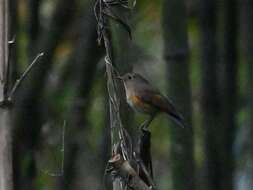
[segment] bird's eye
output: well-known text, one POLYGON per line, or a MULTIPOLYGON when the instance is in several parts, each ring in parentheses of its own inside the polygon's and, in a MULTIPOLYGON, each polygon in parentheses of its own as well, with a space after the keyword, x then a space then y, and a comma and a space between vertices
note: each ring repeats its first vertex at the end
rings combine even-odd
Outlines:
POLYGON ((128 78, 129 80, 133 78, 129 75, 128 78))

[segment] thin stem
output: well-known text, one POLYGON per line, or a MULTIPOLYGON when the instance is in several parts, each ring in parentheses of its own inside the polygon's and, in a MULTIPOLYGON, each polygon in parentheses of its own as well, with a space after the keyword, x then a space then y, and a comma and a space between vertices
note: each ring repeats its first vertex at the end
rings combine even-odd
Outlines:
POLYGON ((23 81, 27 76, 31 70, 36 64, 37 63, 38 63, 39 58, 40 58, 45 54, 43 53, 39 53, 32 62, 23 73, 20 77, 21 78, 17 79, 8 97, 8 100, 11 101, 12 101, 12 99, 15 93, 22 83, 23 81))
POLYGON ((142 170, 145 174, 150 185, 151 185, 152 189, 155 189, 155 183, 154 183, 152 178, 145 165, 141 159, 140 158, 139 162, 138 162, 142 170))
POLYGON ((66 121, 65 119, 63 123, 62 134, 62 142, 61 153, 62 157, 61 168, 61 172, 60 172, 62 176, 64 173, 64 169, 65 155, 65 131, 66 125, 66 121))
POLYGON ((66 120, 64 120, 62 130, 62 143, 61 148, 60 152, 61 150, 61 155, 62 159, 61 160, 61 168, 59 172, 54 172, 56 173, 50 172, 47 170, 43 170, 42 172, 52 177, 59 177, 64 175, 64 171, 65 155, 65 132, 66 124, 66 120))

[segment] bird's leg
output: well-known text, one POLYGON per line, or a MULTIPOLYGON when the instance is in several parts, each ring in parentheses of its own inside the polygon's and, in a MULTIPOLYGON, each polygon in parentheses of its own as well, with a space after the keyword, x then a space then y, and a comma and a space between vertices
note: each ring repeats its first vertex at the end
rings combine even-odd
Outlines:
POLYGON ((149 120, 145 120, 140 126, 140 129, 143 130, 147 130, 147 126, 146 128, 147 125, 146 125, 148 121, 149 120))
POLYGON ((148 130, 148 127, 153 120, 155 116, 156 115, 152 115, 148 118, 150 119, 148 119, 141 124, 140 129, 146 131, 148 130))

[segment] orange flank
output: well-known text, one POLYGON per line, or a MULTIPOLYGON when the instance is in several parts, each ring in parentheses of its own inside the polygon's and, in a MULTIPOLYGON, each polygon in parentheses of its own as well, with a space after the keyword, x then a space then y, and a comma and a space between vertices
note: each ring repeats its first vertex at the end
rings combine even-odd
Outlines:
POLYGON ((133 104, 131 105, 137 109, 141 109, 145 112, 151 112, 153 111, 153 107, 149 104, 148 103, 143 101, 139 96, 131 96, 130 98, 132 103, 133 104))

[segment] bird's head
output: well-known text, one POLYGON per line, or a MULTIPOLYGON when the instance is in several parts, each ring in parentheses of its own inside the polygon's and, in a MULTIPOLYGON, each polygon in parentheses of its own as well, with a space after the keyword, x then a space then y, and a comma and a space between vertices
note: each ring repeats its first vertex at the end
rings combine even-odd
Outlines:
POLYGON ((146 82, 147 80, 139 74, 137 73, 131 72, 133 73, 127 73, 122 76, 116 77, 121 80, 125 83, 131 82, 134 81, 134 82, 139 81, 146 82))
POLYGON ((131 88, 135 88, 143 85, 144 84, 148 84, 149 82, 143 77, 139 74, 137 73, 135 73, 131 72, 133 73, 127 73, 122 76, 118 77, 117 78, 123 81, 124 85, 126 89, 131 88))

